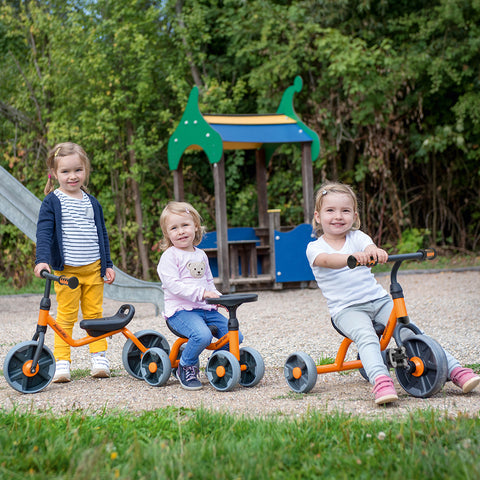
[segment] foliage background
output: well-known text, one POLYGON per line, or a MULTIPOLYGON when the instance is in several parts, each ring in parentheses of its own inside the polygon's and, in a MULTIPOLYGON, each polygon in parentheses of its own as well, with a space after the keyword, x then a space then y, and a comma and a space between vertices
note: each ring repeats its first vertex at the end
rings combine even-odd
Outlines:
MULTIPOLYGON (((274 113, 284 91, 299 74, 305 85, 295 99, 295 109, 304 122, 321 136, 321 155, 314 165, 314 181, 316 188, 326 179, 350 182, 359 193, 363 226, 382 246, 395 250, 425 244, 456 252, 478 252, 480 237, 479 163, 480 123, 480 0, 248 0, 132 0, 0 1, 0 163, 41 199, 46 180, 45 157, 56 142, 71 140, 84 146, 94 166, 89 188, 104 206, 115 264, 133 276, 154 280, 160 234, 159 215, 165 203, 173 197, 173 181, 168 169, 166 145, 181 116, 192 86, 199 86, 202 113, 274 113)), ((281 208, 283 226, 302 223, 300 149, 285 146, 277 152, 268 168, 269 208, 281 208)), ((254 152, 226 153, 229 226, 253 226, 257 224, 254 152)), ((32 279, 34 245, 2 217, 0 221, 1 275, 21 285, 32 279)), ((212 173, 204 153, 184 155, 187 199, 198 207, 209 229, 215 229, 212 173)))

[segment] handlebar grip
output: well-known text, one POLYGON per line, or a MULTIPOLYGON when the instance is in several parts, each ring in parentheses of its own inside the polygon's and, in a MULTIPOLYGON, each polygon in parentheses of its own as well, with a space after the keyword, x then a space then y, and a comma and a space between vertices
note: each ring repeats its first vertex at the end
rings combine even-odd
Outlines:
POLYGON ((41 277, 50 279, 57 282, 62 285, 68 286, 72 290, 78 287, 79 283, 78 278, 74 276, 70 277, 64 276, 66 275, 57 276, 48 272, 49 271, 45 269, 40 272, 41 277))
POLYGON ((347 260, 347 266, 351 269, 353 269, 358 266, 358 263, 356 258, 352 255, 350 255, 347 260))
POLYGON ((62 275, 58 278, 58 282, 62 285, 66 285, 72 290, 78 287, 79 283, 78 278, 73 276, 71 277, 67 277, 63 275, 62 275))
POLYGON ((422 249, 418 251, 421 251, 423 254, 423 260, 432 260, 436 258, 437 254, 436 250, 432 248, 428 248, 426 249, 422 249))
MULTIPOLYGON (((347 266, 351 269, 353 269, 357 267, 357 266, 361 266, 362 264, 358 262, 356 258, 352 255, 350 255, 347 259, 347 266)), ((365 266, 370 267, 377 265, 377 261, 372 259, 368 262, 367 263, 365 266)))

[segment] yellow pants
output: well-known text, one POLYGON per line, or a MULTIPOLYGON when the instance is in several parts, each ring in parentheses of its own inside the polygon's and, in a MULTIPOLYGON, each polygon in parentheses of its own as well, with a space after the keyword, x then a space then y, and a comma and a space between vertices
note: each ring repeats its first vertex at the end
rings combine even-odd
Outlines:
MULTIPOLYGON (((82 313, 83 319, 89 319, 102 318, 103 314, 103 299, 104 281, 100 274, 100 260, 91 264, 79 267, 65 266, 64 271, 55 271, 54 275, 76 276, 79 281, 79 286, 73 290, 67 286, 61 285, 57 282, 54 283, 57 303, 57 313, 56 322, 72 337, 74 324, 77 322, 80 304, 82 313)), ((71 360, 70 355, 70 346, 59 336, 55 333, 54 340, 54 356, 56 360, 71 360)), ((95 353, 107 350, 107 343, 106 339, 102 339, 89 344, 90 352, 95 353)))

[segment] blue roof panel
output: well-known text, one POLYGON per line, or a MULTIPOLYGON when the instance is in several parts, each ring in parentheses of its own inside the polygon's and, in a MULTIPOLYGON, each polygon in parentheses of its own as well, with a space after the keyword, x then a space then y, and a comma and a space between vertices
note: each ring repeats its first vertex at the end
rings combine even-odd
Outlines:
POLYGON ((238 125, 210 124, 211 127, 220 134, 224 142, 268 143, 310 142, 312 142, 312 138, 301 128, 297 124, 271 125, 238 125))

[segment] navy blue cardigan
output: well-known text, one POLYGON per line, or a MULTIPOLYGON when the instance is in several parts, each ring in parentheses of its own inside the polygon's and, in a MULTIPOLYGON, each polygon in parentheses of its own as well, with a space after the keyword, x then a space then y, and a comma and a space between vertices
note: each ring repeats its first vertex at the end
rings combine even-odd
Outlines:
MULTIPOLYGON (((47 263, 55 270, 60 271, 64 271, 64 258, 62 232, 61 223, 62 225, 61 203, 57 196, 52 192, 46 196, 41 205, 37 224, 36 239, 36 257, 35 264, 42 263, 47 263)), ((106 268, 114 268, 110 255, 109 241, 104 219, 102 207, 96 198, 88 193, 94 212, 94 218, 98 235, 101 265, 101 277, 105 276, 106 272, 106 268)))

